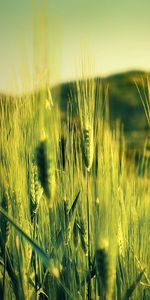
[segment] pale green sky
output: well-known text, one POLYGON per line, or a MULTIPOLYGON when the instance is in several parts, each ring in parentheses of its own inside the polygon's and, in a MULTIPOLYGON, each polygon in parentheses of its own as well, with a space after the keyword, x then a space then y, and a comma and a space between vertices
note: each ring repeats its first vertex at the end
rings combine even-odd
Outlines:
POLYGON ((0 0, 0 91, 22 90, 29 87, 35 70, 35 64, 40 70, 40 74, 42 74, 44 66, 50 66, 50 77, 52 83, 71 79, 77 76, 80 69, 81 57, 87 57, 86 62, 90 61, 97 75, 106 75, 115 72, 131 69, 143 69, 150 70, 150 0, 128 0, 124 1, 118 0, 107 0, 103 1, 99 0, 63 0, 47 1, 47 5, 42 5, 41 12, 41 17, 39 17, 38 10, 40 3, 46 3, 46 0, 34 0, 34 7, 31 0, 0 0), (46 21, 48 15, 48 26, 46 21))

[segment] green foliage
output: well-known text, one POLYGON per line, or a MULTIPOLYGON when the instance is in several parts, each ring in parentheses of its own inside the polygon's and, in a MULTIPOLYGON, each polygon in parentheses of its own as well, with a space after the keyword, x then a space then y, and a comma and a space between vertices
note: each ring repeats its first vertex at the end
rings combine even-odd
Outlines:
POLYGON ((143 172, 145 149, 143 143, 143 151, 142 160, 138 159, 135 166, 133 162, 126 159, 126 141, 119 123, 115 124, 112 131, 110 127, 107 93, 100 86, 100 82, 95 83, 89 80, 83 85, 80 81, 80 92, 77 88, 77 95, 73 93, 70 100, 70 106, 64 118, 54 102, 53 108, 51 98, 47 99, 48 93, 41 92, 15 99, 0 99, 0 128, 1 132, 0 147, 1 151, 0 166, 0 291, 4 300, 15 299, 19 300, 46 299, 56 300, 63 299, 102 299, 107 300, 134 299, 149 300, 150 272, 150 253, 148 247, 150 243, 149 228, 149 202, 150 188, 148 174, 148 164, 145 164, 143 172), (77 97, 88 95, 88 102, 94 99, 95 110, 88 110, 88 116, 83 116, 82 112, 86 113, 80 101, 78 109, 79 119, 74 118, 74 108, 71 103, 76 103, 77 97), (83 129, 87 129, 87 119, 90 124, 92 132, 92 152, 89 148, 89 137, 86 132, 86 147, 90 154, 86 163, 83 154, 83 129), (11 285, 9 291, 7 285, 11 285))

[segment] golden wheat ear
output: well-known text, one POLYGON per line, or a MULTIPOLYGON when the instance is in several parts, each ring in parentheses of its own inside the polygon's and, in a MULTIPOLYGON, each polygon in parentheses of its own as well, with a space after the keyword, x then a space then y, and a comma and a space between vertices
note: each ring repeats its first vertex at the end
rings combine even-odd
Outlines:
MULTIPOLYGON (((2 235, 3 242, 5 245, 8 241, 10 230, 10 228, 8 220, 3 216, 1 216, 0 221, 0 227, 2 235)), ((9 201, 10 201, 8 193, 6 191, 3 193, 1 205, 4 210, 8 213, 9 213, 10 204, 9 201)))
POLYGON ((88 171, 89 172, 92 166, 93 160, 94 147, 93 134, 93 129, 88 126, 87 128, 83 128, 82 133, 82 146, 84 162, 86 167, 88 171))
POLYGON ((34 163, 33 162, 31 166, 30 179, 30 208, 31 220, 32 222, 38 210, 40 201, 43 193, 43 188, 42 188, 38 178, 38 169, 36 164, 34 163))
POLYGON ((71 231, 73 227, 74 223, 75 213, 76 208, 80 193, 80 191, 79 191, 76 196, 70 209, 70 210, 67 211, 65 218, 66 218, 65 223, 65 228, 61 228, 57 235, 56 240, 56 245, 58 249, 62 244, 63 243, 65 234, 68 229, 71 231))
POLYGON ((51 152, 51 148, 50 144, 46 138, 45 140, 41 141, 38 146, 36 150, 36 158, 38 169, 39 180, 46 196, 48 207, 51 207, 52 205, 56 187, 55 168, 55 164, 53 158, 53 156, 51 152))

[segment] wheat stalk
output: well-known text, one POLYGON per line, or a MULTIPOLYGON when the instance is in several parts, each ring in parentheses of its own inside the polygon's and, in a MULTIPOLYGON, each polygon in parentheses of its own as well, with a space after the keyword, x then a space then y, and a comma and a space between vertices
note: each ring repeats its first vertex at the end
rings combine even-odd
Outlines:
POLYGON ((84 162, 86 167, 89 172, 92 166, 94 150, 94 133, 93 135, 94 129, 94 124, 95 104, 95 81, 93 80, 88 79, 83 82, 77 82, 77 104, 80 121, 81 133, 81 141, 83 156, 84 162))
MULTIPOLYGON (((87 80, 77 82, 77 105, 80 122, 81 136, 81 145, 84 163, 87 170, 87 206, 86 204, 87 210, 87 214, 88 236, 88 263, 89 273, 91 273, 91 239, 90 216, 90 207, 88 191, 89 181, 89 173, 91 169, 93 163, 94 149, 94 127, 95 105, 95 97, 96 85, 95 80, 89 79, 85 79, 87 80)), ((91 279, 89 276, 88 285, 88 299, 90 300, 91 298, 91 279)))
MULTIPOLYGON (((2 237, 2 249, 4 260, 4 264, 3 281, 3 299, 5 300, 6 290, 6 278, 7 260, 7 245, 9 236, 10 228, 8 220, 7 220, 2 216, 1 215, 0 222, 0 226, 2 237)), ((7 192, 5 190, 2 197, 2 200, 1 205, 4 210, 8 213, 9 211, 9 207, 10 205, 9 200, 9 196, 7 192)))

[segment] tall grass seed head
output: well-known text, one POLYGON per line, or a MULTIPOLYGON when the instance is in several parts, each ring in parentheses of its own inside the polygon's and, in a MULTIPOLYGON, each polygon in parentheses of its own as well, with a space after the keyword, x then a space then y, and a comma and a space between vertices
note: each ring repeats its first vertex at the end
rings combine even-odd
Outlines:
POLYGON ((53 159, 51 156, 49 144, 47 140, 44 140, 40 142, 37 148, 36 154, 37 160, 38 169, 39 179, 44 191, 48 201, 48 205, 51 206, 51 200, 53 199, 55 191, 56 184, 55 177, 55 168, 53 159))

